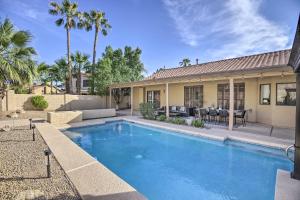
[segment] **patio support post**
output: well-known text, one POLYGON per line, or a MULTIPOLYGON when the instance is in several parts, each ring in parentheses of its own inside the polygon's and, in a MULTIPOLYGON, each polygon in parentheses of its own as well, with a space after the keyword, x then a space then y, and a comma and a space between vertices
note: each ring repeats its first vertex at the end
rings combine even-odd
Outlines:
POLYGON ((166 117, 169 118, 169 83, 166 83, 166 89, 165 93, 166 97, 166 117))
POLYGON ((131 92, 130 93, 131 97, 130 101, 131 105, 131 117, 133 114, 133 86, 131 86, 131 92))
POLYGON ((300 73, 296 73, 296 118, 295 137, 295 145, 294 164, 294 170, 292 174, 292 176, 295 180, 296 179, 300 180, 300 122, 299 124, 300 120, 300 73))
POLYGON ((112 108, 112 89, 110 86, 109 91, 109 108, 112 108))
POLYGON ((230 131, 233 130, 234 118, 234 82, 233 78, 230 78, 229 82, 230 92, 229 107, 229 129, 230 131))

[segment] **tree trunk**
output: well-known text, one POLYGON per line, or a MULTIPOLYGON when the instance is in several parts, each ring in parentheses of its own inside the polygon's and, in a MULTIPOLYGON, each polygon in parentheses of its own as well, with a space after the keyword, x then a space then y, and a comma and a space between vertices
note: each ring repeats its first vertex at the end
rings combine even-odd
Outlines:
MULTIPOLYGON (((68 25, 66 29, 67 31, 67 52, 68 68, 68 72, 67 79, 66 92, 70 94, 72 93, 72 70, 71 61, 70 44, 70 31, 68 25)), ((68 24, 69 20, 69 18, 67 21, 68 24)))
POLYGON ((96 24, 95 29, 94 43, 93 46, 93 57, 92 70, 92 74, 91 89, 91 93, 94 94, 95 80, 94 81, 95 72, 96 56, 96 47, 98 38, 98 34, 99 28, 96 24))
POLYGON ((58 94, 58 89, 57 91, 58 86, 58 82, 56 80, 56 94, 58 94))
POLYGON ((77 92, 80 96, 81 92, 81 69, 79 66, 78 70, 77 79, 77 92))
POLYGON ((52 79, 50 83, 51 89, 51 96, 53 93, 53 83, 52 79))

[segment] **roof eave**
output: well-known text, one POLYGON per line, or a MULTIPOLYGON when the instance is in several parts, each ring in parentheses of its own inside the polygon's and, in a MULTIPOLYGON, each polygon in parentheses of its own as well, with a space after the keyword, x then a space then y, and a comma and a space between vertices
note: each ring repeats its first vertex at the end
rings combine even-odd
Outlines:
POLYGON ((275 66, 270 66, 259 68, 255 68, 243 70, 235 70, 223 72, 214 72, 202 74, 184 75, 171 77, 161 78, 157 78, 149 79, 138 81, 123 83, 114 84, 110 85, 110 87, 114 87, 123 85, 127 87, 128 86, 138 84, 146 84, 155 81, 166 81, 179 78, 185 79, 190 78, 196 77, 211 76, 221 76, 240 75, 245 75, 249 73, 263 73, 268 72, 273 70, 278 71, 284 72, 289 71, 291 72, 292 71, 290 67, 286 65, 273 65, 275 66))
POLYGON ((289 66, 293 67, 295 73, 300 73, 300 14, 299 16, 298 23, 297 27, 293 44, 290 57, 288 64, 289 66))

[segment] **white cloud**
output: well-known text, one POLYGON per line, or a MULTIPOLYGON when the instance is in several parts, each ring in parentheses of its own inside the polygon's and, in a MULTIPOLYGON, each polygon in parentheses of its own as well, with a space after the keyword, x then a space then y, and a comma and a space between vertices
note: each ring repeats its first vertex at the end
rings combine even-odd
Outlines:
POLYGON ((288 31, 286 27, 280 26, 274 22, 269 20, 260 13, 261 0, 230 0, 226 1, 222 0, 216 0, 212 1, 204 0, 163 0, 165 6, 170 16, 174 21, 178 32, 183 42, 191 46, 201 46, 202 44, 210 42, 208 52, 216 57, 231 57, 243 55, 250 53, 287 48, 289 42, 288 31))

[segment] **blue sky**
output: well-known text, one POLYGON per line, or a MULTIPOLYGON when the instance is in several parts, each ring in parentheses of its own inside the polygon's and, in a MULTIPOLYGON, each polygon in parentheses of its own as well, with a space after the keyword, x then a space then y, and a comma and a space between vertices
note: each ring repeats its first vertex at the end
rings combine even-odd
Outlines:
MULTIPOLYGON (((291 47, 296 27, 300 6, 300 0, 169 0, 78 0, 79 10, 84 11, 92 9, 103 10, 112 25, 112 29, 107 37, 100 37, 98 45, 98 58, 107 44, 117 48, 122 48, 126 45, 142 48, 142 60, 147 70, 148 75, 160 67, 176 67, 182 58, 189 57, 194 64, 196 57, 202 62, 263 52, 284 49, 291 47)), ((49 0, 0 0, 0 18, 9 17, 19 29, 29 30, 34 37, 32 43, 38 52, 38 60, 52 64, 56 59, 66 55, 66 34, 64 28, 55 26, 54 22, 56 17, 48 15, 49 0)), ((92 55, 93 32, 87 32, 80 30, 71 30, 71 45, 72 51, 78 50, 92 55)))

